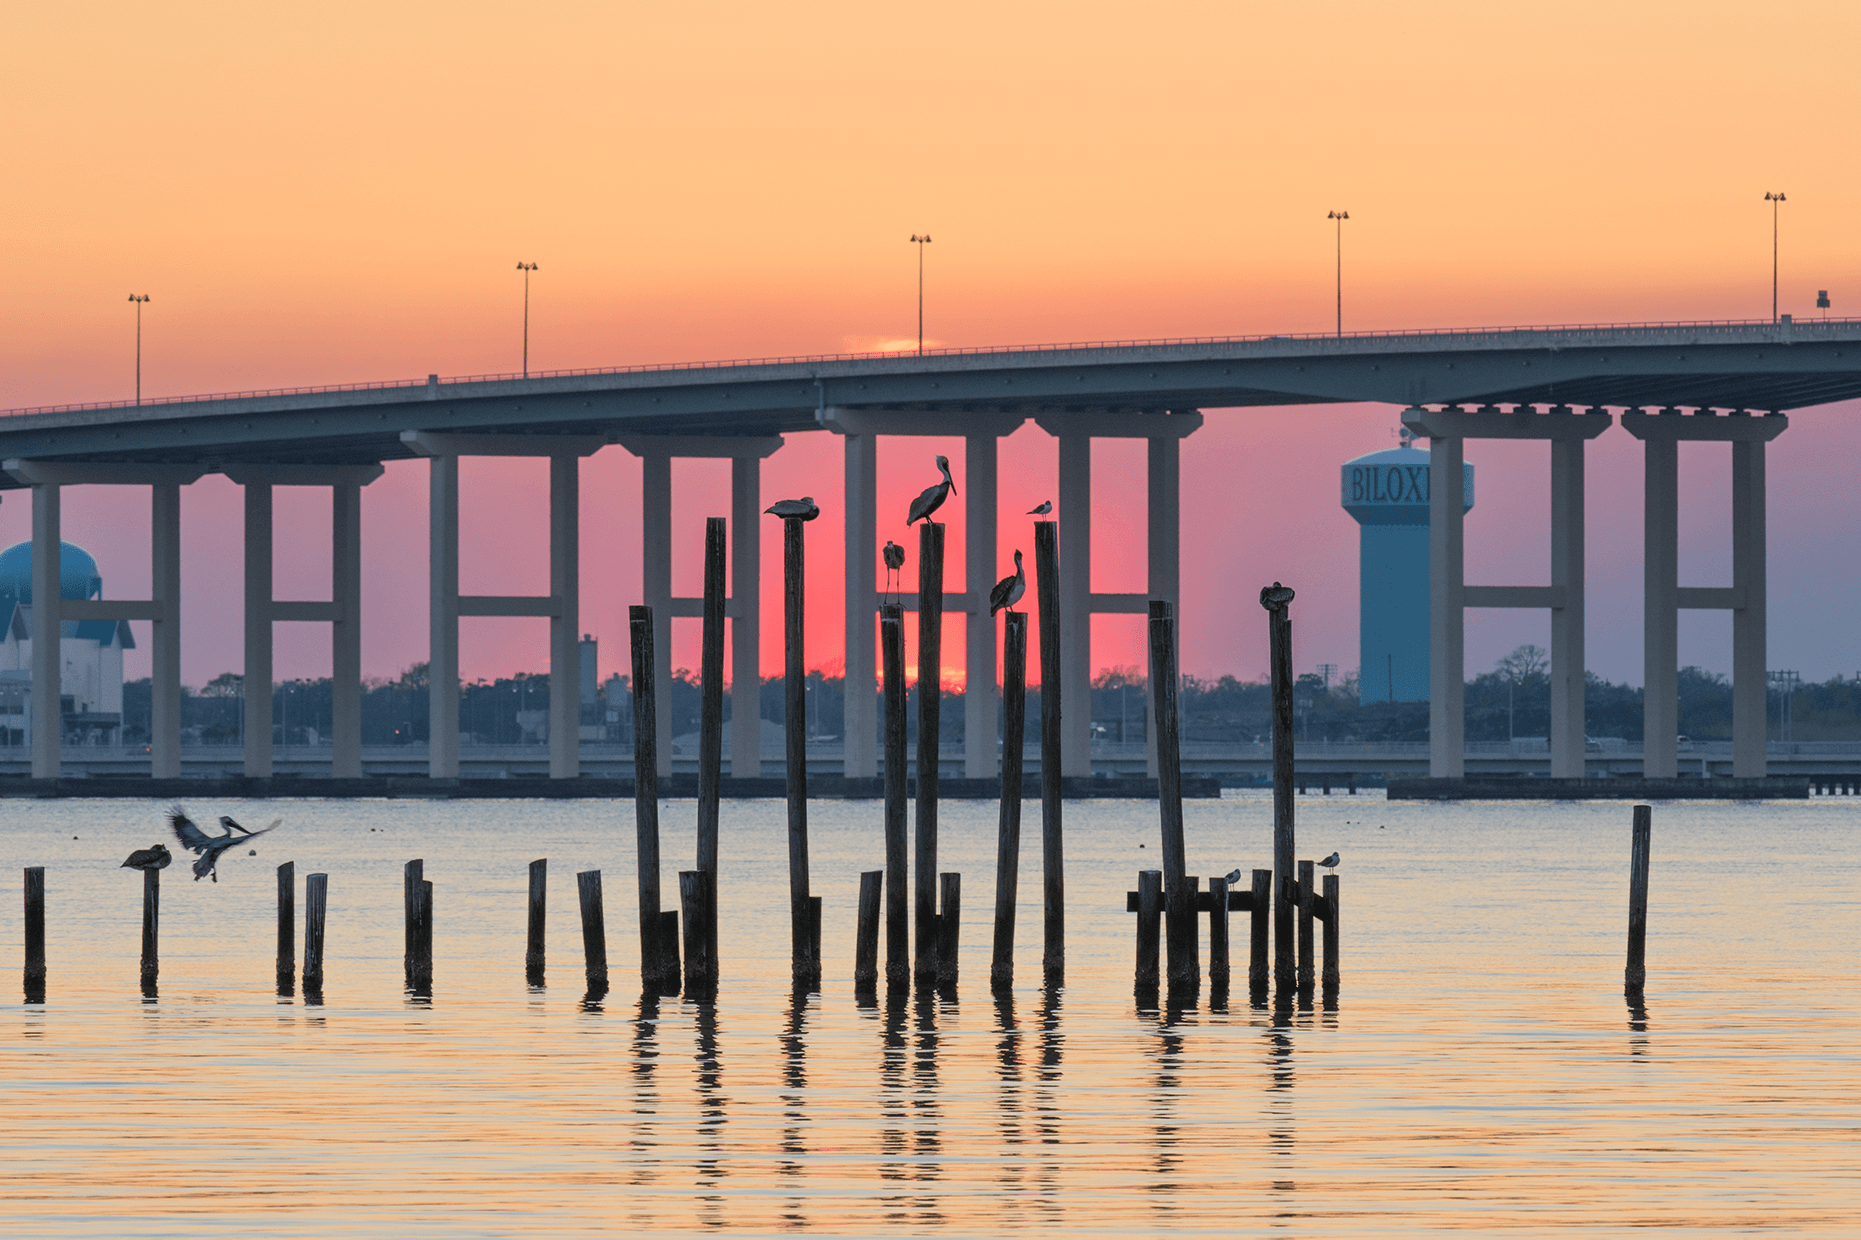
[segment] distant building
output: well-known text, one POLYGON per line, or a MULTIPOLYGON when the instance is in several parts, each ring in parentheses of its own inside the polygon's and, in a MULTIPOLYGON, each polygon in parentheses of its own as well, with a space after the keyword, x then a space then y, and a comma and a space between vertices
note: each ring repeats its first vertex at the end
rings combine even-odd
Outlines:
MULTIPOLYGON (((1430 680, 1429 597, 1430 456, 1405 442, 1401 447, 1356 458, 1342 464, 1342 506, 1360 525, 1360 642, 1359 701, 1428 701, 1430 680)), ((1463 464, 1463 512, 1472 509, 1474 496, 1474 466, 1463 464)))
MULTIPOLYGON (((60 624, 62 733, 66 741, 110 741, 120 736, 123 706, 123 652, 135 646, 127 620, 65 620, 60 624)), ((30 643, 36 638, 32 618, 32 545, 25 541, 0 553, 0 616, 6 616, 4 634, 0 636, 0 743, 23 744, 30 732, 32 711, 30 643)), ((60 567, 60 597, 77 601, 101 598, 101 578, 94 558, 82 548, 61 542, 60 567)))

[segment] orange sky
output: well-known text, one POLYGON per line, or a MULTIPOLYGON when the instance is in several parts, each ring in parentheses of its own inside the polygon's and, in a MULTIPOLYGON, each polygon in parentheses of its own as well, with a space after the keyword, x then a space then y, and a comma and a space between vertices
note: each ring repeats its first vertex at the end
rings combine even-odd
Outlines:
MULTIPOLYGON (((519 362, 520 259, 535 260, 531 365, 542 368, 860 348, 915 332, 915 231, 929 231, 927 333, 950 345, 1328 328, 1333 320, 1333 208, 1345 208, 1346 328, 1768 315, 1771 222, 1763 191, 1783 189, 1782 310, 1805 314, 1826 286, 1841 313, 1861 308, 1861 173, 1852 157, 1861 10, 1850 4, 1160 4, 1078 4, 871 6, 366 5, 11 6, 0 13, 9 176, 0 224, 0 407, 127 397, 133 381, 131 292, 146 292, 144 387, 151 394, 513 370, 519 362)), ((1185 665, 1258 674, 1256 578, 1302 579, 1301 663, 1355 664, 1355 532, 1332 491, 1339 459, 1388 445, 1393 409, 1214 414, 1186 458, 1185 495, 1204 497, 1186 541, 1185 665)), ((423 465, 404 465, 368 492, 365 663, 382 675, 425 657, 423 465)), ((1592 570, 1591 666, 1639 680, 1639 449, 1615 431, 1594 448, 1592 570)), ((234 487, 209 480, 188 497, 188 680, 236 665, 239 561, 234 487)), ((637 467, 613 449, 586 466, 587 551, 586 620, 617 667, 625 604, 637 598, 637 467)), ((539 466, 485 466, 467 475, 466 569, 530 588, 544 528, 539 466)), ((1837 607, 1825 578, 1855 522, 1815 486, 1773 486, 1773 597, 1837 607)), ((1481 444, 1482 503, 1468 529, 1474 574, 1518 581, 1513 534, 1538 547, 1542 462, 1527 449, 1481 444)), ((68 530, 98 554, 112 595, 146 588, 143 497, 95 492, 68 500, 68 530)), ((539 621, 468 625, 467 675, 542 666, 539 621)), ((1772 652, 1822 676, 1861 663, 1841 635, 1774 608, 1772 652)), ((1834 413, 1802 416, 1773 457, 1838 486, 1848 422, 1834 413)), ((838 445, 805 436, 768 463, 769 493, 838 494, 838 445)), ((1722 462, 1705 456, 1686 492, 1696 580, 1719 570, 1722 462)), ((837 528, 816 530, 815 663, 838 656, 837 528)), ((280 533, 280 593, 314 594, 318 528, 280 533)), ((1483 616, 1469 633, 1469 666, 1483 668, 1540 621, 1483 616)), ((722 509, 722 478, 697 465, 677 518, 693 559, 700 518, 722 509)), ((1142 555, 1101 524, 1098 589, 1139 588, 1142 555)), ((1004 477, 1051 478, 1052 446, 1031 429, 1004 447, 1004 477)), ((323 639, 284 628, 279 675, 326 672, 323 639)), ((925 486, 933 443, 886 448, 901 496, 925 486)), ((1114 499, 1138 448, 1101 450, 1099 495, 1114 499)), ((1097 663, 1137 661, 1136 631, 1110 620, 1097 663)), ((24 538, 27 506, 15 495, 0 508, 0 539, 24 538)), ((1723 645, 1709 616, 1691 641, 1701 662, 1723 645)))

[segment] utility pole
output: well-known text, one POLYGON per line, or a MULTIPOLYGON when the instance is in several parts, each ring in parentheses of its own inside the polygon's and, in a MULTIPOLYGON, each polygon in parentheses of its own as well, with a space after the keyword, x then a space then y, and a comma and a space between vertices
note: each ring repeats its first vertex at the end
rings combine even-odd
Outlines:
POLYGON ((151 299, 147 294, 132 294, 127 299, 136 305, 136 339, 135 362, 135 402, 138 407, 141 403, 141 376, 140 372, 141 356, 141 313, 142 305, 151 299))
POLYGON ((924 350, 924 320, 923 315, 924 293, 924 246, 930 243, 932 238, 927 234, 921 236, 915 234, 910 237, 910 242, 918 245, 919 255, 918 286, 918 354, 922 357, 924 350))
POLYGON ((1350 218, 1347 211, 1334 210, 1329 212, 1327 218, 1336 222, 1336 290, 1337 312, 1337 334, 1340 339, 1342 335, 1341 294, 1341 232, 1342 222, 1350 218))
POLYGON ((1772 203, 1773 207, 1773 307, 1772 320, 1774 325, 1779 321, 1778 306, 1778 220, 1779 206, 1786 198, 1783 192, 1766 192, 1765 200, 1772 203))
POLYGON ((530 273, 538 269, 538 265, 533 262, 527 263, 519 261, 516 268, 524 273, 523 339, 522 362, 523 377, 528 378, 528 325, 529 281, 530 273))

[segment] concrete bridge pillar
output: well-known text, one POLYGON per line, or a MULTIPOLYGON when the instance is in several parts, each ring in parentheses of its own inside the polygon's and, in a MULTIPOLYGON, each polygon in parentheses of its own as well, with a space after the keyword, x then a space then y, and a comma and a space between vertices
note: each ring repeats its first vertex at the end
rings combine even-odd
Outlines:
POLYGON ((1459 489, 1441 482, 1463 477, 1464 441, 1460 436, 1442 434, 1430 437, 1430 778, 1464 778, 1464 507, 1459 489))
POLYGON ((34 779, 56 779, 60 772, 62 732, 61 693, 61 636, 62 614, 60 583, 61 545, 61 486, 56 482, 32 485, 32 582, 33 604, 31 631, 31 768, 34 779))

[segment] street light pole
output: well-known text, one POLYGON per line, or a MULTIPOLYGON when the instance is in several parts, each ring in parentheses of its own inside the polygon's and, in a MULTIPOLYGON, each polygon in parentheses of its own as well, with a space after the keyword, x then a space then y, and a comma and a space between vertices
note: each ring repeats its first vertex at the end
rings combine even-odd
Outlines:
POLYGON ((526 379, 528 375, 528 321, 529 281, 530 273, 538 269, 538 265, 533 262, 527 263, 519 261, 516 268, 524 273, 523 343, 523 374, 526 379))
POLYGON ((1341 294, 1341 230, 1342 222, 1350 218, 1348 212, 1334 210, 1329 212, 1327 218, 1336 222, 1336 290, 1337 312, 1337 334, 1340 339, 1342 335, 1341 294))
POLYGON ((909 239, 919 247, 918 294, 918 354, 922 357, 924 350, 923 306, 924 274, 924 246, 933 239, 927 234, 921 236, 913 234, 909 239))
POLYGON ((1767 192, 1764 199, 1773 204, 1773 312, 1772 319, 1774 325, 1778 322, 1778 216, 1779 206, 1786 198, 1783 192, 1767 192))
POLYGON ((127 299, 136 305, 136 344, 135 367, 135 402, 138 407, 141 403, 140 361, 141 359, 141 306, 150 300, 150 296, 132 294, 127 299))

